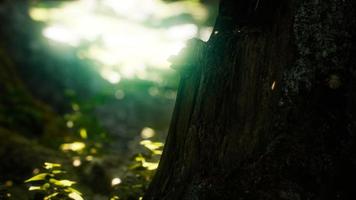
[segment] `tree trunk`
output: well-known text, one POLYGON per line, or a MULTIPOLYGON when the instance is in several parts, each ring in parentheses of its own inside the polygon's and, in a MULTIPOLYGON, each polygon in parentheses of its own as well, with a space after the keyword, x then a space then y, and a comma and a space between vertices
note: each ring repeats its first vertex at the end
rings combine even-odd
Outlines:
POLYGON ((310 199, 356 199, 356 158, 355 151, 356 115, 355 103, 356 99, 355 34, 355 2, 351 0, 222 0, 213 35, 202 49, 201 59, 191 70, 184 70, 180 85, 172 121, 164 152, 157 172, 144 198, 145 200, 162 199, 170 200, 215 199, 219 200, 230 199, 272 200, 281 199, 299 200, 310 199))

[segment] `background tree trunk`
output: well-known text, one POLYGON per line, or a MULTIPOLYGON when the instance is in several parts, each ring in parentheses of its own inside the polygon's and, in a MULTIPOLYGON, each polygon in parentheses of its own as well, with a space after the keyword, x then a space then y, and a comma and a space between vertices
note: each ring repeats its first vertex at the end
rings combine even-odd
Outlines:
POLYGON ((182 76, 175 109, 165 148, 158 171, 144 199, 165 199, 169 200, 196 199, 262 199, 266 200, 287 199, 293 200, 306 199, 356 199, 356 173, 355 140, 356 123, 355 108, 356 93, 355 82, 356 75, 355 58, 355 2, 351 0, 277 0, 273 1, 259 0, 222 0, 219 15, 216 22, 214 33, 203 49, 201 62, 182 76))

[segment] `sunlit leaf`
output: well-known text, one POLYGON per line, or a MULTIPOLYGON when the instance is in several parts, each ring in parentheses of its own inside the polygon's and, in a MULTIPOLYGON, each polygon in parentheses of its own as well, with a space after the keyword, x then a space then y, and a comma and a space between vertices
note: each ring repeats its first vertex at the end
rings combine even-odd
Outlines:
POLYGON ((82 128, 82 130, 81 128, 79 132, 81 137, 81 138, 86 139, 87 139, 87 134, 88 136, 86 129, 82 128))
POLYGON ((160 142, 153 142, 149 140, 144 140, 140 142, 140 144, 152 151, 155 150, 156 150, 164 146, 164 144, 160 142))
POLYGON ((45 180, 48 175, 49 177, 49 174, 47 173, 42 173, 38 174, 24 181, 27 183, 27 182, 40 181, 45 180))
POLYGON ((160 163, 146 162, 141 163, 143 164, 143 167, 147 168, 149 170, 153 170, 157 169, 157 168, 159 164, 160 163))
POLYGON ((51 186, 49 183, 46 183, 42 185, 42 188, 45 190, 49 189, 51 186))
POLYGON ((44 198, 44 200, 49 200, 54 197, 58 195, 60 193, 56 192, 54 193, 49 195, 44 198))
POLYGON ((58 174, 65 173, 65 171, 59 170, 53 170, 52 173, 54 174, 58 174))
POLYGON ((70 199, 79 200, 85 200, 81 197, 82 196, 77 193, 73 192, 69 194, 68 193, 68 197, 72 198, 70 199))
POLYGON ((85 143, 81 142, 74 142, 72 143, 65 143, 60 146, 60 148, 64 151, 81 151, 86 147, 85 143))
POLYGON ((71 187, 68 188, 67 189, 66 187, 65 192, 72 193, 77 193, 78 195, 82 195, 82 193, 75 189, 71 187))
POLYGON ((153 154, 158 155, 162 155, 163 151, 162 153, 162 150, 156 150, 152 151, 153 154))
POLYGON ((56 167, 61 167, 61 164, 56 163, 52 163, 46 162, 44 164, 44 168, 49 169, 55 168, 56 167))
POLYGON ((39 190, 45 190, 40 186, 30 186, 28 190, 30 191, 39 190))
POLYGON ((76 183, 76 182, 68 180, 62 180, 50 179, 50 182, 56 185, 63 187, 67 187, 71 186, 76 183))
POLYGON ((144 163, 145 159, 141 154, 139 154, 135 157, 135 161, 139 162, 143 161, 144 163))

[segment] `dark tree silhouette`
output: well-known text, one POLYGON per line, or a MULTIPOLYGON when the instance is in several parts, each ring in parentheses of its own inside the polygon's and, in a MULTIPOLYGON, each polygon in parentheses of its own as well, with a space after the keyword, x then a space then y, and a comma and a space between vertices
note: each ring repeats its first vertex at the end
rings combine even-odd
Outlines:
POLYGON ((356 158, 355 151, 356 115, 355 104, 356 100, 355 33, 355 0, 222 0, 214 31, 209 41, 205 44, 195 41, 174 64, 179 67, 182 74, 176 105, 164 151, 159 168, 144 198, 145 200, 158 199, 172 200, 215 199, 220 200, 229 199, 274 200, 281 199, 298 200, 315 199, 330 200, 341 199, 345 200, 356 199, 356 158))

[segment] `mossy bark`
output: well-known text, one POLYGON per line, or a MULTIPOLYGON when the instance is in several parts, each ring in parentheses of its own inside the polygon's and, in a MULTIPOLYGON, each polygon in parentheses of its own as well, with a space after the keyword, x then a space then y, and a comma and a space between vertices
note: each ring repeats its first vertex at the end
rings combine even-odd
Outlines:
POLYGON ((156 199, 178 200, 187 199, 288 199, 292 200, 311 199, 355 199, 356 176, 355 137, 356 126, 355 43, 355 3, 350 0, 341 1, 333 0, 308 1, 304 0, 272 1, 222 0, 213 35, 205 46, 200 64, 190 71, 191 75, 183 75, 165 148, 158 171, 145 196, 145 200, 156 199))

